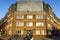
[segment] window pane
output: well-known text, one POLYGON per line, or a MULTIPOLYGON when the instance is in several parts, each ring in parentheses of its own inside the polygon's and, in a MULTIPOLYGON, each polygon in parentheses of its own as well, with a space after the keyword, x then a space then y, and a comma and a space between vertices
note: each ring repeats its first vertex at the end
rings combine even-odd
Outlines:
POLYGON ((24 16, 23 15, 19 15, 18 14, 17 19, 24 19, 24 16))
POLYGON ((44 34, 44 30, 41 30, 40 33, 41 34, 43 35, 44 34))
POLYGON ((36 34, 39 34, 39 32, 40 31, 36 30, 36 34))
POLYGON ((50 23, 49 25, 48 23, 48 27, 51 27, 50 23))
POLYGON ((44 35, 44 30, 36 30, 36 34, 39 35, 44 35))
POLYGON ((23 30, 19 30, 15 32, 17 33, 15 34, 23 34, 23 30))
POLYGON ((22 22, 18 22, 17 21, 16 26, 24 26, 24 23, 22 22))
POLYGON ((27 19, 32 19, 34 17, 31 15, 27 15, 27 19))
POLYGON ((11 29, 10 31, 9 29, 9 35, 13 34, 12 33, 11 29))
POLYGON ((38 22, 37 21, 36 26, 44 26, 44 23, 42 22, 38 22))
POLYGON ((48 16, 47 19, 48 20, 50 20, 48 16))
POLYGON ((27 25, 28 26, 33 26, 33 23, 32 22, 28 22, 27 25))
POLYGON ((10 20, 13 20, 13 18, 12 16, 10 20))
POLYGON ((43 16, 41 15, 36 15, 36 19, 43 19, 43 16))

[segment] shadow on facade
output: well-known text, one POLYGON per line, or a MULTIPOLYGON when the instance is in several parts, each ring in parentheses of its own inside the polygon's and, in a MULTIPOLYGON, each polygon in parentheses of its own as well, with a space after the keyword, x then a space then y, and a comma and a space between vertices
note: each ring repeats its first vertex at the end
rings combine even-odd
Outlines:
POLYGON ((52 30, 47 30, 48 33, 47 33, 47 37, 53 39, 54 40, 58 40, 56 39, 60 40, 60 30, 56 29, 53 25, 52 30), (48 34, 50 32, 52 34, 48 34))

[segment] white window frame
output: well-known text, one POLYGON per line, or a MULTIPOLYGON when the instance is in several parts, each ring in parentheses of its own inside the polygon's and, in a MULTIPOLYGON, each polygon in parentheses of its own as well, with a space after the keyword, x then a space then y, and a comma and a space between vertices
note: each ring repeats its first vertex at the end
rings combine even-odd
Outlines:
POLYGON ((36 26, 44 26, 44 22, 36 22, 36 26))
POLYGON ((27 19, 33 19, 33 15, 27 15, 27 19))
POLYGON ((24 15, 17 15, 16 18, 19 19, 24 19, 24 15))
POLYGON ((29 26, 33 26, 33 22, 27 22, 26 25, 29 26))
POLYGON ((44 33, 45 35, 44 30, 36 30, 36 35, 44 35, 44 33))
POLYGON ((16 22, 16 26, 24 26, 24 23, 22 22, 16 22))
POLYGON ((43 15, 36 15, 36 17, 35 15, 36 19, 43 19, 43 15))

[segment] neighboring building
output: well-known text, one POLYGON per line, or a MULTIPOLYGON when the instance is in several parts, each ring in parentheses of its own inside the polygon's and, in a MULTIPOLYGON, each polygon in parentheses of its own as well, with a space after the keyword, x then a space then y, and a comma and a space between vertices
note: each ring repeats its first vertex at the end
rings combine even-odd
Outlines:
POLYGON ((48 5, 50 4, 46 4, 42 1, 44 0, 30 0, 26 1, 28 0, 22 1, 24 0, 18 0, 16 4, 12 4, 8 11, 8 12, 5 17, 1 20, 0 26, 3 31, 4 34, 11 35, 20 35, 25 36, 30 34, 34 36, 35 37, 39 37, 43 36, 52 35, 53 30, 55 33, 55 30, 58 30, 56 29, 60 30, 60 20, 57 18, 52 10, 52 8, 48 5))

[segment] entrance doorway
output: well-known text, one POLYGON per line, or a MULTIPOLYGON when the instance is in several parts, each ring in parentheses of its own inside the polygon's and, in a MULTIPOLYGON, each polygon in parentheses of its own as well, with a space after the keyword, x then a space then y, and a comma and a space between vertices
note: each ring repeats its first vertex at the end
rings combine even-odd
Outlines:
POLYGON ((33 31, 31 30, 27 30, 27 36, 32 36, 33 35, 33 31))
POLYGON ((33 31, 31 30, 26 30, 26 38, 25 36, 24 40, 31 40, 32 39, 33 31))

